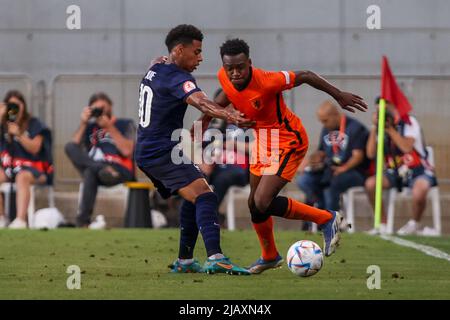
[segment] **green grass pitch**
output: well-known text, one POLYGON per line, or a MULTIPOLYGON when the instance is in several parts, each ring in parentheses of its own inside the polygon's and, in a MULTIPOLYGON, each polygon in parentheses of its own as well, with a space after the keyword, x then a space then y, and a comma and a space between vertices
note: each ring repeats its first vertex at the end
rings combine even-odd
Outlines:
MULTIPOLYGON (((178 230, 173 229, 155 230, 115 230, 97 231, 65 229, 46 231, 29 231, 0 230, 0 299, 222 299, 450 299, 450 262, 428 256, 413 249, 402 247, 382 239, 361 234, 344 234, 341 246, 333 256, 325 259, 325 264, 319 273, 309 278, 300 278, 293 275, 286 266, 255 276, 242 276, 191 274, 168 274, 167 266, 177 256, 178 242, 178 230), (69 265, 77 265, 82 269, 80 290, 68 290, 65 283, 69 275, 66 271, 69 265), (381 269, 381 290, 369 290, 366 285, 368 275, 366 271, 369 265, 378 265, 381 269)), ((259 256, 259 247, 254 231, 222 232, 222 246, 225 253, 236 263, 246 267, 259 256)), ((289 231, 276 231, 276 237, 280 251, 284 255, 291 244, 298 240, 309 239, 315 241, 322 247, 321 235, 289 231)), ((408 238, 450 252, 450 238, 421 239, 408 238)), ((200 237, 195 255, 202 263, 205 258, 205 251, 200 237)))

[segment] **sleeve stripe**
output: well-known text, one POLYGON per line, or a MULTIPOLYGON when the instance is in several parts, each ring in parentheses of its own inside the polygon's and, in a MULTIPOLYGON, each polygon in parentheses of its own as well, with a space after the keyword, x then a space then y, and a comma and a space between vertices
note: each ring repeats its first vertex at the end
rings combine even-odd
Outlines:
POLYGON ((286 81, 286 85, 289 85, 290 83, 290 77, 288 72, 286 71, 280 71, 284 74, 286 81))

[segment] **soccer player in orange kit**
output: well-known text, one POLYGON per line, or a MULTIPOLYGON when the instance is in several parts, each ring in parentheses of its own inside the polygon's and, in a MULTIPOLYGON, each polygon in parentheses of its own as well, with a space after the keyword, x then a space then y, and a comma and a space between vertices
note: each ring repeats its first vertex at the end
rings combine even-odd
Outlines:
MULTIPOLYGON (((234 39, 224 42, 220 49, 223 66, 217 74, 223 91, 214 101, 225 107, 231 104, 248 118, 255 121, 256 139, 253 145, 253 152, 257 151, 257 161, 250 164, 250 182, 251 190, 248 203, 254 228, 258 236, 262 252, 261 257, 247 269, 252 273, 257 274, 267 269, 279 267, 283 261, 277 250, 274 239, 272 214, 289 219, 311 221, 318 225, 324 236, 324 251, 326 256, 333 254, 340 239, 340 231, 346 224, 339 212, 323 210, 309 206, 293 199, 277 195, 280 191, 294 176, 308 149, 308 138, 300 119, 286 106, 281 92, 305 84, 327 93, 335 99, 343 109, 353 112, 357 109, 366 112, 367 106, 361 97, 338 89, 318 75, 310 71, 287 71, 271 72, 253 67, 249 54, 249 47, 246 42, 240 39, 234 39), (278 130, 277 146, 270 138, 260 144, 260 129, 271 130, 278 130), (260 158, 261 151, 265 151, 271 160, 264 162, 260 158), (267 150, 256 150, 258 145, 267 150)), ((204 125, 211 119, 207 116, 203 116, 204 125)))

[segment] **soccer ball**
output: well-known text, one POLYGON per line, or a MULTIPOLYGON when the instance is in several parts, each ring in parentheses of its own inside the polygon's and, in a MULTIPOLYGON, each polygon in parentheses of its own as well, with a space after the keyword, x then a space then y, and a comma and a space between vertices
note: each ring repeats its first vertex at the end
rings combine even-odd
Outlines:
POLYGON ((321 249, 315 242, 308 240, 300 240, 293 244, 289 249, 287 253, 287 263, 288 267, 295 275, 303 277, 307 277, 311 276, 315 274, 322 268, 323 262, 323 254, 321 249))

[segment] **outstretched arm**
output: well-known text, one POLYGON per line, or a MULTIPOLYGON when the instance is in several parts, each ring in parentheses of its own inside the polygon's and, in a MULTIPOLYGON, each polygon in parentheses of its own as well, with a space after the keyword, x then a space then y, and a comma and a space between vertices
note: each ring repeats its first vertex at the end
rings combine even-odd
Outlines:
MULTIPOLYGON (((231 104, 227 97, 223 91, 222 91, 214 98, 214 102, 220 106, 227 109, 227 107, 231 104)), ((206 114, 202 114, 198 120, 196 121, 200 121, 202 122, 202 126, 204 132, 205 131, 213 117, 210 116, 206 114)))
POLYGON ((322 77, 311 71, 295 71, 295 78, 294 87, 299 86, 305 83, 317 89, 327 93, 335 99, 339 104, 342 108, 350 112, 354 113, 356 108, 357 109, 364 112, 367 110, 367 105, 360 96, 347 92, 343 92, 334 86, 322 77))
MULTIPOLYGON (((237 112, 231 104, 227 97, 223 91, 222 91, 214 98, 214 102, 220 106, 224 108, 224 110, 233 113, 237 113, 237 112)), ((213 117, 204 113, 203 113, 197 121, 200 121, 202 124, 202 134, 206 131, 208 127, 210 122, 213 118, 213 117)), ((194 131, 194 124, 191 129, 191 134, 193 137, 194 131)), ((240 115, 244 116, 243 114, 240 115)))
POLYGON ((226 120, 227 122, 235 124, 240 127, 247 127, 253 125, 254 121, 244 118, 244 114, 240 113, 233 108, 224 108, 220 105, 208 99, 205 93, 200 91, 192 94, 187 97, 186 102, 195 107, 207 116, 214 118, 218 118, 226 120))

